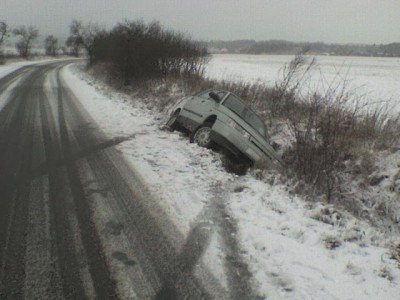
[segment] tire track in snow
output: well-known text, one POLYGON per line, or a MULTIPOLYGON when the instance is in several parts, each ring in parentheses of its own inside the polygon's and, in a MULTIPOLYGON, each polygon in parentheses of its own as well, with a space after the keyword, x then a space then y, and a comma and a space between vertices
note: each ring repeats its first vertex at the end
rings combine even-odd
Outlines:
MULTIPOLYGON (((36 76, 42 74, 40 70, 35 72, 24 81, 20 88, 20 93, 16 93, 13 98, 0 113, 0 155, 2 159, 0 167, 0 193, 1 197, 0 208, 0 275, 0 296, 22 298, 24 293, 25 267, 25 253, 26 247, 25 238, 27 233, 28 219, 28 201, 31 190, 29 180, 26 175, 29 174, 33 158, 31 154, 33 147, 33 141, 34 115, 37 109, 37 101, 25 101, 30 95, 28 91, 29 87, 35 84, 36 76)), ((10 82, 4 80, 2 88, 10 82)), ((13 78, 12 74, 7 78, 13 78)))
POLYGON ((58 109, 60 133, 62 147, 64 154, 68 161, 67 166, 67 171, 73 198, 76 209, 76 215, 82 237, 82 243, 85 251, 89 269, 96 295, 111 299, 116 297, 115 282, 111 278, 110 273, 104 255, 99 237, 92 219, 92 212, 87 199, 81 182, 73 155, 64 109, 65 105, 71 105, 70 102, 66 101, 69 95, 65 93, 60 80, 60 71, 59 68, 57 73, 58 99, 58 109))
POLYGON ((236 299, 240 300, 245 299, 256 299, 257 297, 252 289, 251 279, 252 275, 246 263, 242 259, 241 254, 241 249, 237 236, 238 230, 236 220, 230 216, 226 202, 228 199, 228 191, 234 183, 227 183, 217 182, 209 188, 213 196, 197 217, 192 227, 191 232, 197 232, 193 238, 192 244, 196 244, 199 250, 191 255, 194 257, 199 257, 200 253, 204 253, 211 239, 212 234, 218 233, 221 241, 224 256, 225 276, 227 277, 228 289, 230 295, 229 299, 236 299))

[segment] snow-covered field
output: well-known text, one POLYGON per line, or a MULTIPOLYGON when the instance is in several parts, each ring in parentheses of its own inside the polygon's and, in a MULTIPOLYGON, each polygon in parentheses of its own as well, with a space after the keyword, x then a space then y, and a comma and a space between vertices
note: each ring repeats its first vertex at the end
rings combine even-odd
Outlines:
MULTIPOLYGON (((313 91, 318 90, 323 93, 329 89, 329 86, 336 86, 346 81, 346 86, 348 90, 352 90, 357 95, 371 102, 392 100, 396 108, 397 112, 400 112, 400 58, 358 57, 322 56, 316 56, 316 66, 311 73, 311 77, 308 83, 310 84, 304 87, 309 88, 313 91)), ((252 82, 261 81, 269 85, 273 86, 276 81, 281 79, 283 67, 293 59, 293 56, 285 55, 253 55, 231 54, 214 54, 206 69, 206 75, 214 79, 239 80, 252 82)))
MULTIPOLYGON (((306 202, 294 195, 290 187, 281 184, 277 174, 267 174, 263 180, 258 180, 251 175, 239 176, 228 173, 222 167, 218 154, 189 143, 188 139, 180 133, 160 130, 162 117, 149 110, 139 100, 114 92, 82 72, 74 65, 63 70, 63 76, 68 84, 105 133, 111 137, 134 137, 116 146, 130 164, 141 173, 151 191, 183 234, 187 234, 191 228, 200 222, 211 224, 212 238, 207 250, 202 259, 224 283, 229 288, 229 283, 224 270, 230 259, 219 223, 210 211, 216 206, 223 206, 227 214, 219 216, 237 226, 237 232, 230 232, 239 243, 241 260, 248 265, 252 274, 251 283, 257 299, 399 299, 400 291, 400 269, 399 262, 390 258, 390 246, 399 244, 400 236, 388 236, 357 219, 328 205, 306 202)), ((3 66, 0 70, 0 76, 8 69, 3 66)))

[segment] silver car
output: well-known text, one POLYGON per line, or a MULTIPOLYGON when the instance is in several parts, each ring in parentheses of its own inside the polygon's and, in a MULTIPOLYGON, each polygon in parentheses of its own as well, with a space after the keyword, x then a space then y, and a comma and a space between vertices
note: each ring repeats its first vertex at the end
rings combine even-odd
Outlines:
POLYGON ((280 169, 284 166, 283 162, 270 144, 266 126, 260 117, 242 100, 237 96, 230 92, 224 91, 212 91, 208 90, 183 99, 172 108, 170 116, 166 124, 171 129, 182 127, 190 132, 191 140, 201 146, 206 147, 219 146, 226 150, 231 158, 248 164, 261 163, 272 164, 280 169))

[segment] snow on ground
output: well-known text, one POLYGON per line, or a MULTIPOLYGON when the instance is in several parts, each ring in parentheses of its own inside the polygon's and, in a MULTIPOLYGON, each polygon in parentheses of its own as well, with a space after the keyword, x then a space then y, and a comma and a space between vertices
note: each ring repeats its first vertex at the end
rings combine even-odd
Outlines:
MULTIPOLYGON (((122 137, 132 137, 116 147, 131 165, 140 171, 152 193, 159 199, 162 206, 184 235, 196 221, 213 221, 206 217, 213 201, 223 201, 230 218, 236 220, 238 229, 236 237, 239 241, 243 261, 247 263, 253 275, 253 288, 260 299, 400 299, 400 263, 391 257, 389 245, 398 245, 400 241, 398 236, 387 237, 382 233, 332 206, 306 202, 295 195, 271 173, 262 181, 248 175, 241 177, 224 172, 218 154, 189 143, 188 138, 177 132, 160 131, 161 118, 150 111, 138 100, 134 101, 126 96, 114 92, 89 78, 76 67, 71 66, 63 70, 63 77, 109 138, 122 137)), ((220 236, 214 234, 202 261, 209 266, 227 288, 229 284, 224 270, 227 255, 220 236)), ((1 66, 0 77, 15 67, 1 66)), ((388 161, 388 172, 398 172, 388 161)))
MULTIPOLYGON (((2 92, 2 96, 0 99, 0 111, 8 104, 11 98, 10 96, 11 96, 13 91, 20 83, 21 79, 17 79, 7 87, 7 89, 2 92)), ((0 73, 0 79, 2 77, 0 73)))
POLYGON ((395 264, 387 259, 387 249, 373 246, 372 241, 379 239, 379 235, 366 225, 348 216, 342 216, 332 208, 332 215, 328 212, 329 208, 318 205, 307 205, 295 196, 290 196, 282 186, 269 186, 252 178, 245 178, 245 191, 230 198, 230 206, 234 215, 240 222, 242 243, 247 252, 246 256, 260 285, 260 289, 272 299, 397 299, 399 292, 399 277, 400 273, 395 264), (385 277, 386 271, 396 277, 392 282, 385 277), (325 217, 333 222, 328 222, 325 217), (325 220, 326 224, 319 220, 325 220))
POLYGON ((0 65, 0 78, 1 78, 14 71, 20 68, 21 66, 18 64, 9 64, 5 65, 0 65))
MULTIPOLYGON (((8 74, 24 66, 32 65, 34 64, 50 62, 56 60, 53 58, 48 58, 50 57, 45 58, 41 57, 37 58, 38 57, 33 57, 33 60, 23 60, 17 59, 13 62, 2 65, 0 65, 0 78, 4 77, 8 74)), ((64 58, 60 58, 60 60, 66 59, 64 58)))
MULTIPOLYGON (((17 59, 16 61, 2 65, 0 65, 0 79, 17 70, 21 68, 22 67, 35 64, 44 63, 56 60, 53 58, 40 58, 30 61, 17 59)), ((16 79, 3 93, 3 97, 1 98, 0 105, 0 112, 8 102, 10 94, 15 87, 19 85, 20 79, 16 79)))
MULTIPOLYGON (((304 86, 305 92, 312 91, 318 91, 323 94, 335 87, 341 86, 345 81, 346 91, 351 91, 363 100, 370 103, 375 103, 378 101, 390 101, 390 104, 394 106, 396 113, 400 112, 400 58, 368 57, 326 56, 315 56, 316 65, 310 73, 310 77, 304 86)), ((262 82, 272 86, 278 81, 282 79, 283 66, 288 65, 294 56, 290 55, 257 55, 235 54, 213 54, 210 62, 206 68, 206 75, 214 79, 222 79, 236 81, 262 82)))
MULTIPOLYGON (((63 76, 81 101, 107 135, 111 137, 134 137, 117 147, 131 165, 141 172, 151 190, 160 200, 161 204, 183 234, 188 232, 194 222, 203 216, 204 212, 216 196, 216 192, 221 195, 231 217, 237 221, 238 227, 237 237, 242 249, 241 254, 253 274, 253 284, 258 296, 270 299, 398 299, 400 292, 400 271, 398 263, 391 258, 387 245, 399 243, 399 237, 388 238, 366 224, 330 206, 307 203, 293 194, 282 184, 276 183, 273 174, 268 180, 260 181, 249 175, 239 177, 225 172, 217 154, 189 143, 188 138, 177 132, 160 131, 161 118, 144 107, 139 100, 130 100, 127 96, 115 93, 84 75, 75 67, 70 67, 64 71, 63 76)), ((225 252, 218 238, 214 237, 205 255, 204 262, 214 269, 219 278, 223 278, 225 252)))

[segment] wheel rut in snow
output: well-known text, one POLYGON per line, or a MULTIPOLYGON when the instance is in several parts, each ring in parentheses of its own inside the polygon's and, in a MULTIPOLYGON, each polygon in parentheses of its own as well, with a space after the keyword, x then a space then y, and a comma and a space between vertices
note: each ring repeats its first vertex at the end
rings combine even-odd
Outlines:
POLYGON ((211 192, 213 196, 197 217, 188 236, 186 253, 191 253, 191 256, 184 258, 187 260, 185 265, 194 265, 206 250, 214 233, 219 234, 224 256, 224 260, 225 274, 228 282, 229 299, 256 299, 251 282, 252 275, 247 264, 243 260, 241 253, 241 248, 238 239, 238 228, 236 220, 230 214, 226 204, 228 191, 230 184, 223 189, 224 184, 217 182, 211 188, 211 192))

